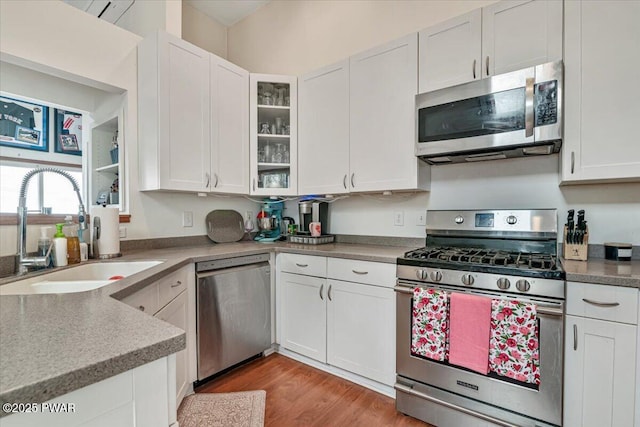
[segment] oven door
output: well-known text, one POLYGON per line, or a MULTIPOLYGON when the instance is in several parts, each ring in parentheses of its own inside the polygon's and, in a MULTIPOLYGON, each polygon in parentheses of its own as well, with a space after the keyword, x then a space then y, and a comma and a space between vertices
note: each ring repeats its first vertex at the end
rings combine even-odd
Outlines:
MULTIPOLYGON (((399 280, 396 288, 397 342, 396 369, 401 389, 402 377, 427 385, 424 389, 437 391, 438 397, 430 400, 442 400, 440 389, 455 397, 455 403, 448 402, 463 411, 469 411, 500 419, 504 409, 554 425, 562 425, 563 332, 563 321, 564 303, 556 300, 518 299, 536 304, 539 323, 540 376, 541 382, 537 389, 492 377, 485 376, 462 368, 417 357, 411 354, 412 297, 414 288, 418 286, 449 290, 453 292, 466 292, 494 298, 514 298, 494 293, 468 290, 452 287, 399 280), (503 410, 492 411, 494 406, 503 410), (474 400, 463 399, 459 396, 463 396, 474 400), (486 404, 478 405, 477 401, 486 404)), ((525 425, 520 422, 514 422, 515 425, 525 425)))

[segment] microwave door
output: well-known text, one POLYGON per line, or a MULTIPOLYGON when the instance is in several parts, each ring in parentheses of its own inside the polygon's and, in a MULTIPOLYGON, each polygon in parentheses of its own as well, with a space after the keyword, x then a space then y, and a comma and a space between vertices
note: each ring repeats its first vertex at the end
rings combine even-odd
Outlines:
POLYGON ((533 142, 533 102, 532 97, 535 72, 532 68, 494 77, 416 96, 417 112, 416 122, 418 141, 416 155, 429 155, 446 154, 456 152, 486 150, 509 145, 533 142))

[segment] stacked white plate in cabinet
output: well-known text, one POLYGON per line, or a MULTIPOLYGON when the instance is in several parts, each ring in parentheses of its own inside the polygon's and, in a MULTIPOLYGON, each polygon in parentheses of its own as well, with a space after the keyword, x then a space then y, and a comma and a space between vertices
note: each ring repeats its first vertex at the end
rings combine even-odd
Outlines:
POLYGON ((213 210, 207 214, 205 221, 207 228, 207 234, 210 239, 217 243, 223 243, 236 242, 242 240, 245 233, 243 216, 235 210, 213 210))

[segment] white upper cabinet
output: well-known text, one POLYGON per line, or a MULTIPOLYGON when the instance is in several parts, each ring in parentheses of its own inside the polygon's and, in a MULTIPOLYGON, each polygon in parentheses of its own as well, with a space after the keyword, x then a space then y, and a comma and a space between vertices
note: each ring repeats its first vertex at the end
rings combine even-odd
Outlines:
POLYGON ((481 38, 482 14, 480 8, 471 12, 423 30, 419 32, 419 70, 419 92, 421 93, 468 82, 481 77, 481 38))
POLYGON ((538 64, 562 59, 562 48, 563 2, 559 0, 528 0, 524 1, 505 1, 496 3, 420 31, 420 92, 426 92, 524 68, 538 64))
POLYGON ((226 193, 248 194, 249 186, 249 72, 215 55, 211 55, 210 63, 211 105, 211 179, 209 185, 209 191, 226 193))
POLYGON ((415 33, 350 57, 350 155, 350 173, 348 184, 351 192, 381 191, 390 190, 425 190, 429 188, 429 167, 415 156, 415 97, 417 90, 418 35, 415 33))
POLYGON ((159 32, 142 41, 138 48, 139 168, 141 190, 165 190, 248 194, 249 186, 249 118, 249 87, 248 72, 183 40, 163 32, 159 32))
POLYGON ((640 87, 637 83, 640 72, 640 2, 636 1, 569 1, 565 3, 565 116, 561 179, 565 183, 636 180, 640 179, 640 145, 638 141, 638 119, 640 115, 640 87))
POLYGON ((297 78, 293 76, 257 74, 250 74, 250 125, 250 194, 257 195, 275 196, 296 195, 297 191, 297 78))
POLYGON ((500 74, 544 63, 562 59, 563 2, 559 0, 528 0, 526 1, 508 1, 496 3, 482 8, 482 33, 483 77, 500 74))
POLYGON ((209 118, 210 114, 209 91, 209 53, 183 40, 161 31, 141 41, 138 50, 138 74, 139 174, 141 190, 165 190, 206 191, 210 172, 210 139, 209 118))
POLYGON ((345 60, 300 77, 299 82, 299 134, 298 149, 299 169, 298 188, 300 194, 339 194, 348 192, 349 164, 349 61, 345 60))

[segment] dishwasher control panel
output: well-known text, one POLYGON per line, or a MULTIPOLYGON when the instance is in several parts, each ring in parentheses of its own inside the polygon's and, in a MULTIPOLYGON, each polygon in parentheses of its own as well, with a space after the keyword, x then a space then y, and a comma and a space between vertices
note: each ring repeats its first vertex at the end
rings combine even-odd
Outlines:
POLYGON ((265 262, 268 262, 270 258, 270 254, 259 254, 255 255, 251 255, 238 257, 219 259, 196 263, 196 272, 200 272, 223 269, 233 267, 253 264, 265 262))

